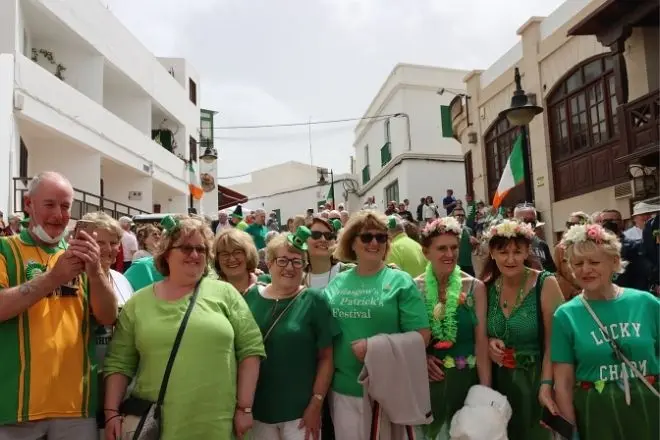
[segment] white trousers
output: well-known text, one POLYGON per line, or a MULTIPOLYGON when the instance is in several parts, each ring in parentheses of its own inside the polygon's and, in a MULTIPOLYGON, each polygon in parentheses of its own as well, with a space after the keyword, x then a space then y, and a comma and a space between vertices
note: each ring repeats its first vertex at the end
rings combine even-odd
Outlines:
POLYGON ((363 398, 340 394, 335 392, 330 392, 330 407, 335 433, 336 440, 365 440, 363 414, 363 398))
POLYGON ((305 436, 305 429, 299 429, 298 427, 301 419, 296 419, 296 420, 274 424, 263 423, 256 420, 254 422, 251 431, 251 436, 252 440, 304 440, 305 436))

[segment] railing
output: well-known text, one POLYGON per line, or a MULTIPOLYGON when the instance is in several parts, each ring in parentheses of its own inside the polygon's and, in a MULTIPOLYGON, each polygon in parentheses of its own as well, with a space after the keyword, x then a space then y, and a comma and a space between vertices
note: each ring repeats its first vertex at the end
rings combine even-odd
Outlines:
POLYGON ((370 174, 369 165, 366 165, 362 170, 362 183, 363 185, 369 182, 370 178, 370 174))
POLYGON ((381 162, 381 167, 385 166, 392 158, 391 153, 391 144, 390 142, 386 142, 380 150, 381 162))
POLYGON ((626 139, 628 144, 627 149, 628 154, 651 147, 657 146, 660 140, 660 91, 656 90, 629 103, 623 106, 623 112, 625 120, 626 139))
MULTIPOLYGON (((114 218, 118 219, 123 216, 132 216, 140 214, 150 214, 150 212, 146 211, 109 199, 96 195, 80 189, 74 188, 74 200, 71 209, 71 218, 77 220, 81 218, 86 214, 92 212, 102 211, 114 218)), ((29 182, 32 178, 24 177, 13 178, 14 212, 24 212, 24 197, 27 192, 29 182)))

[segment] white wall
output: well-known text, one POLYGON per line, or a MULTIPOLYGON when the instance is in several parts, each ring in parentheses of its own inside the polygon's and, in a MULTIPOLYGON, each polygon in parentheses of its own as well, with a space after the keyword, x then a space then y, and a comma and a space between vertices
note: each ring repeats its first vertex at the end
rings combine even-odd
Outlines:
POLYGON ((128 123, 145 135, 151 138, 152 122, 152 106, 151 99, 147 96, 133 96, 121 90, 120 88, 105 84, 104 87, 104 93, 103 106, 115 115, 128 123))
POLYGON ((4 0, 0 2, 0 53, 13 53, 18 46, 18 31, 15 25, 17 17, 18 4, 18 0, 4 0))
POLYGON ((247 196, 261 195, 265 191, 272 193, 289 190, 312 185, 318 180, 317 167, 295 161, 291 161, 270 167, 251 172, 250 181, 247 182, 230 185, 231 189, 247 196))
POLYGON ((101 168, 101 176, 104 182, 104 197, 131 207, 152 213, 153 203, 153 186, 152 179, 147 176, 142 176, 136 173, 132 172, 127 168, 104 161, 101 168), (141 200, 129 200, 129 192, 138 191, 142 192, 141 200))
MULTIPOLYGON (((7 214, 13 211, 13 182, 12 177, 17 175, 16 170, 18 147, 18 131, 13 114, 13 92, 14 70, 14 55, 6 53, 0 53, 0 159, 0 183, 0 210, 7 214)), ((3 4, 8 2, 1 2, 0 7, 0 12, 3 4)), ((0 22, 2 19, 3 13, 0 13, 0 22)), ((0 36, 2 27, 0 24, 0 36)))

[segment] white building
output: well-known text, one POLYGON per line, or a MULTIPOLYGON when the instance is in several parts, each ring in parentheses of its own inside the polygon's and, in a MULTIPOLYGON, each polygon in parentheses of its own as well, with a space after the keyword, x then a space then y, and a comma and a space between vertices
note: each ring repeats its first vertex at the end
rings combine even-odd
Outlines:
POLYGON ((412 206, 416 206, 421 197, 431 195, 437 203, 445 196, 447 189, 453 189, 456 198, 463 198, 465 193, 465 175, 461 145, 453 136, 449 111, 449 102, 458 94, 464 93, 465 87, 463 80, 468 71, 406 64, 397 64, 371 103, 364 116, 355 129, 355 155, 352 159, 352 173, 356 174, 360 185, 358 192, 361 204, 373 195, 379 208, 383 209, 387 201, 409 199, 412 206))
MULTIPOLYGON (((304 214, 308 208, 317 211, 318 207, 326 202, 330 189, 330 178, 327 176, 327 184, 322 185, 318 183, 319 178, 318 167, 294 161, 284 163, 258 170, 251 173, 249 182, 231 185, 231 190, 244 195, 248 198, 247 206, 251 209, 263 208, 268 212, 274 211, 279 215, 281 224, 285 223, 287 219, 299 214, 304 214)), ((359 202, 354 192, 357 187, 357 183, 350 174, 334 175, 334 191, 335 205, 342 203, 349 209, 359 209, 359 202)))
POLYGON ((72 216, 77 218, 86 212, 101 208, 116 216, 146 212, 185 212, 189 206, 187 160, 199 154, 197 142, 200 124, 199 75, 183 58, 155 58, 99 1, 81 0, 2 0, 0 4, 0 157, 10 160, 0 160, 0 210, 21 212, 26 180, 44 170, 59 171, 69 178, 76 190, 72 216))

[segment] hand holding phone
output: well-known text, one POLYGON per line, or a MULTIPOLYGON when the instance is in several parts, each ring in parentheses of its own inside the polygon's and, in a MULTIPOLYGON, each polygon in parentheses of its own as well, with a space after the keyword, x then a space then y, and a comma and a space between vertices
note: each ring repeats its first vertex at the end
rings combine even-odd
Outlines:
POLYGON ((79 238, 80 231, 84 231, 91 236, 94 232, 96 228, 95 222, 91 221, 82 220, 78 220, 76 223, 73 234, 73 238, 79 238))
POLYGON ((560 415, 554 415, 545 407, 544 407, 541 421, 549 428, 567 440, 572 440, 574 437, 574 433, 575 429, 574 425, 560 415))

